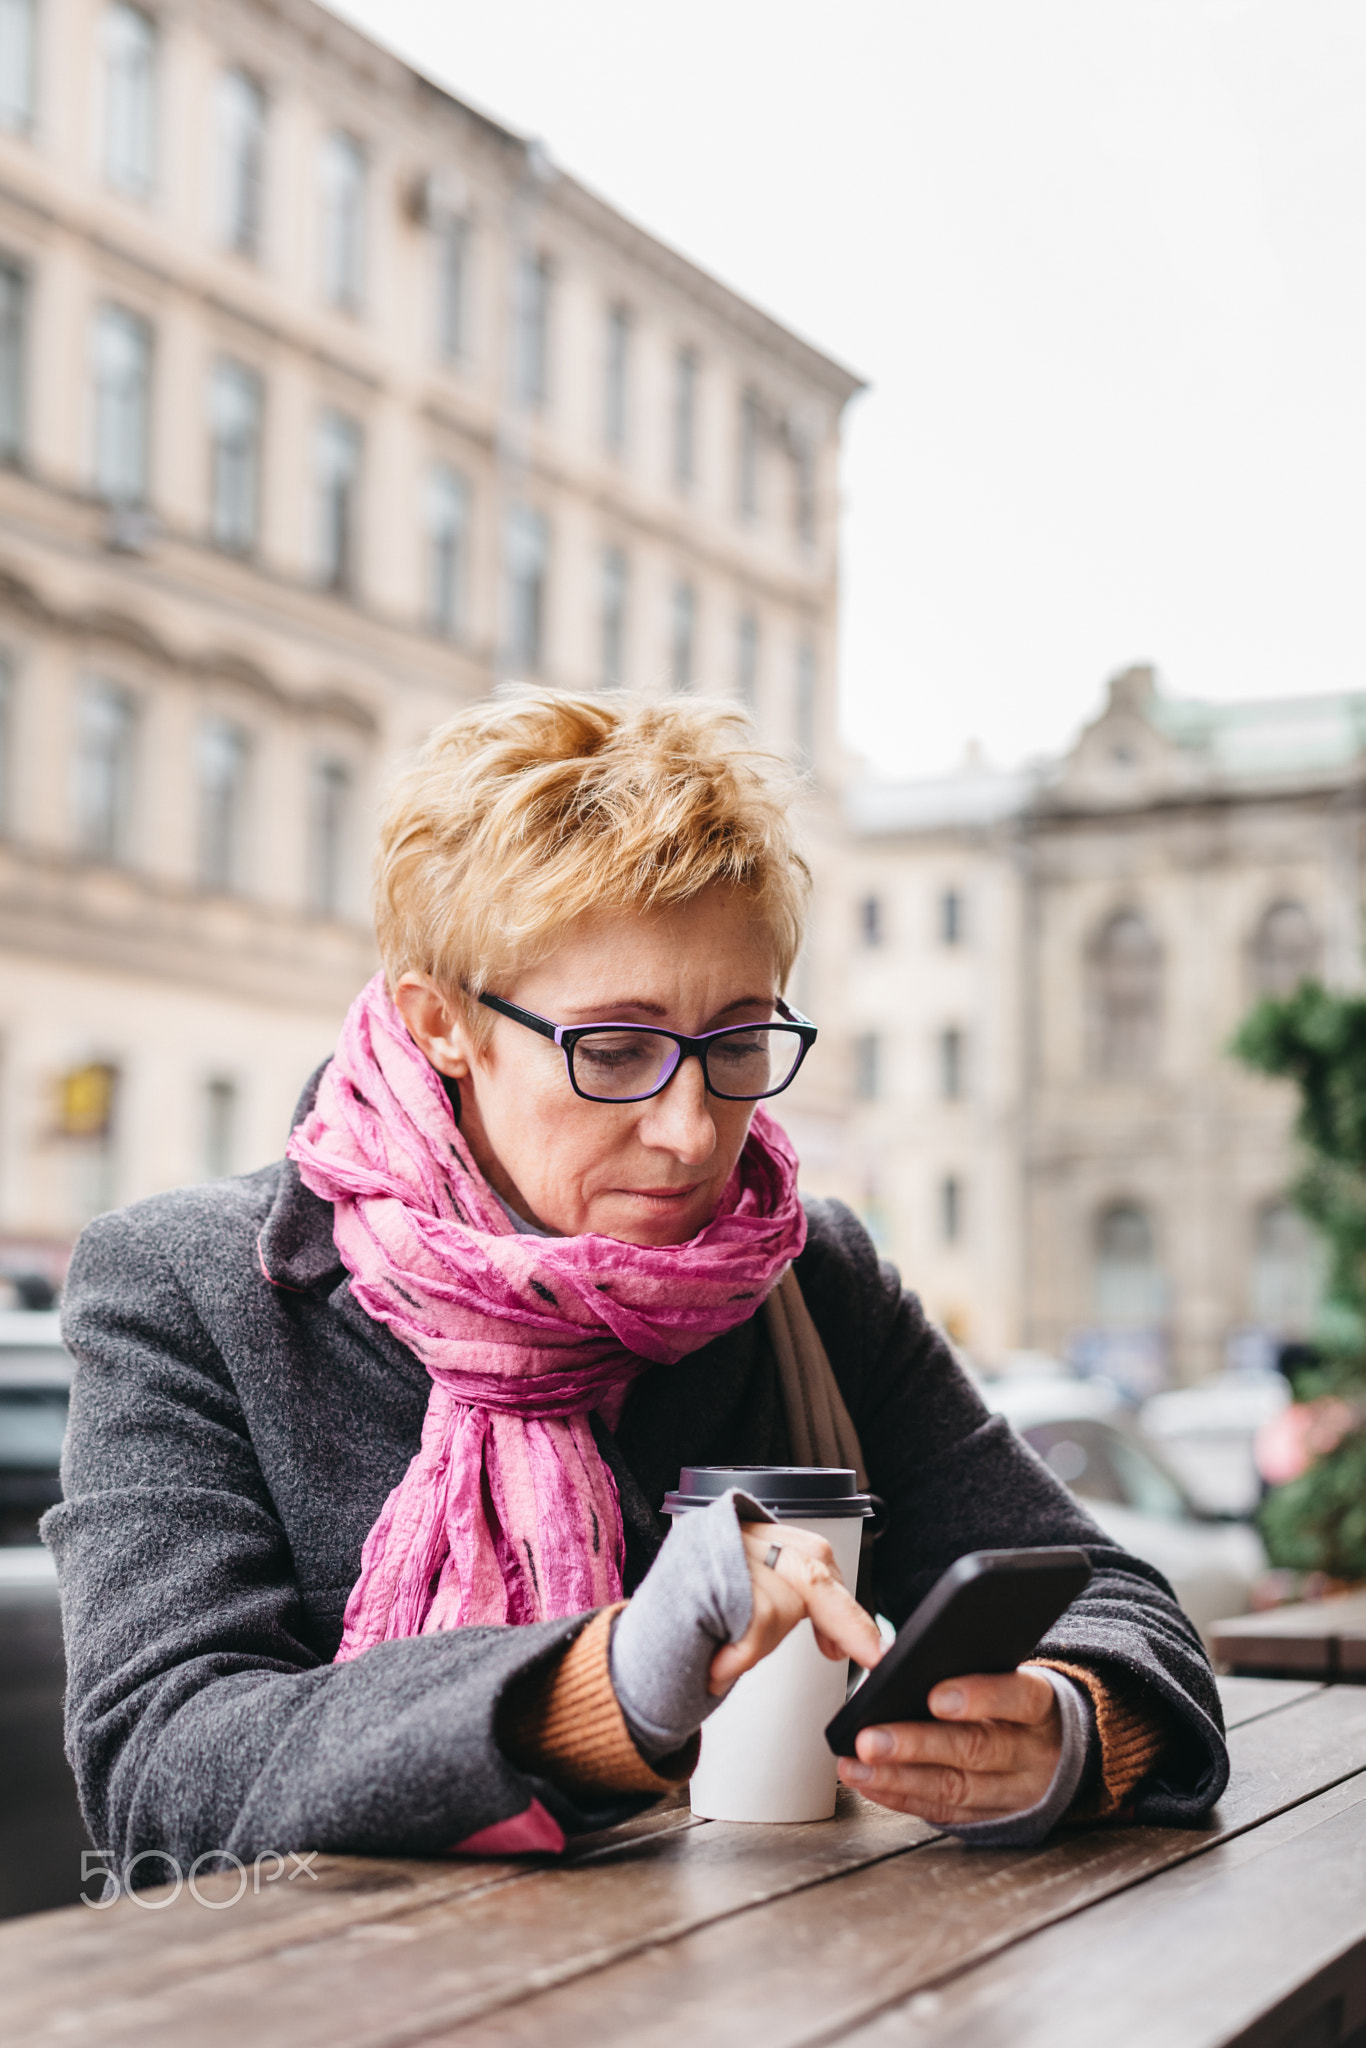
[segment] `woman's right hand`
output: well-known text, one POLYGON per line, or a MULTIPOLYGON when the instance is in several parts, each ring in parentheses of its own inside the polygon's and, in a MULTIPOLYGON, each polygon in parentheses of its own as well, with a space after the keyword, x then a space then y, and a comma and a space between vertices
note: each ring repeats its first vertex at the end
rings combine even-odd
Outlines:
POLYGON ((732 1493, 677 1521, 651 1568, 613 1628, 608 1664, 618 1701, 637 1745, 650 1757, 671 1754, 692 1736, 741 1674, 769 1653, 803 1618, 810 1617, 824 1653, 833 1659, 848 1656, 870 1666, 882 1655, 879 1632, 842 1583, 829 1545, 817 1536, 774 1522, 741 1522, 736 1516, 753 1506, 745 1496, 732 1493), (766 1561, 774 1547, 779 1553, 772 1566, 766 1561))
POLYGON ((716 1696, 724 1695, 741 1675, 770 1653, 803 1618, 810 1618, 821 1653, 833 1660, 848 1658, 870 1669, 883 1655, 882 1639, 874 1621, 844 1584, 828 1541, 810 1532, 784 1524, 745 1523, 741 1530, 749 1572, 753 1606, 750 1624, 738 1641, 723 1644, 711 1661, 707 1688, 716 1696), (779 1554, 773 1566, 766 1561, 775 1548, 779 1554))

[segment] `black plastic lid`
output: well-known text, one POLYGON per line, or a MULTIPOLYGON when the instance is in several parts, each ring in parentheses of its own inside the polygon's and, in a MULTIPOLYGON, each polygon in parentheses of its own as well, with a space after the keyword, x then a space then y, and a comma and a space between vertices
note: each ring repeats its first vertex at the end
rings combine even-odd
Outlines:
POLYGON ((678 1489, 666 1495, 662 1509, 667 1515, 705 1508, 732 1487, 748 1493, 778 1518, 866 1518, 875 1512, 871 1495, 857 1491, 857 1474, 850 1468, 749 1465, 734 1467, 686 1467, 681 1470, 678 1489))

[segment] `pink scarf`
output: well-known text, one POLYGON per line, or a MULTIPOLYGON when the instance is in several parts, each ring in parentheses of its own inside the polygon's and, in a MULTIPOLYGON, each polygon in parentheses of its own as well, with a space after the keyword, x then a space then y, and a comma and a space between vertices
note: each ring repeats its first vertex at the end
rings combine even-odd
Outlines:
POLYGON ((353 1003, 311 1112, 287 1145, 307 1187, 334 1204, 334 1239, 359 1305, 403 1340, 426 1366, 433 1383, 419 1450, 367 1537, 337 1659, 345 1661, 381 1641, 478 1623, 523 1623, 581 1612, 620 1598, 623 1539, 616 1487, 596 1448, 588 1416, 623 1393, 649 1362, 674 1362, 751 1315, 805 1241, 805 1219, 796 1193, 796 1159, 784 1132, 760 1107, 715 1218, 684 1246, 636 1247, 600 1235, 547 1239, 516 1232, 457 1131, 441 1080, 417 1049, 377 975, 353 1003))

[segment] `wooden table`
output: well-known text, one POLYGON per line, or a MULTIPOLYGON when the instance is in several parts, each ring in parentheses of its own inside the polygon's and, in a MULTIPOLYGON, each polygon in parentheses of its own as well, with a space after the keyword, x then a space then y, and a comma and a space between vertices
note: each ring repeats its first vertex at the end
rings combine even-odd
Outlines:
POLYGON ((1312 1676, 1335 1682, 1366 1683, 1366 1592, 1355 1592, 1316 1602, 1296 1604, 1215 1624, 1211 1633, 1212 1654, 1218 1666, 1234 1674, 1312 1676))
MULTIPOLYGON (((182 1894, 159 1911, 124 1900, 101 1912, 74 1906, 0 1927, 0 2036, 9 2048, 90 2042, 122 2048, 385 2048, 592 2044, 592 2048, 885 2048, 908 2043, 938 2048, 1358 2048, 1366 2041, 1366 1688, 1232 1678, 1223 1682, 1234 1762, 1232 1785, 1209 1824, 1195 1831, 1124 1827, 1067 1833, 1038 1851, 971 1851, 847 1794, 833 1823, 783 1827, 695 1822, 684 1805, 655 1809, 624 1828, 580 1844, 564 1863, 317 1860, 316 1877, 280 1878, 219 1911, 182 1894)), ((202 1882, 205 1898, 229 1898, 237 1880, 219 1875, 202 1882)))

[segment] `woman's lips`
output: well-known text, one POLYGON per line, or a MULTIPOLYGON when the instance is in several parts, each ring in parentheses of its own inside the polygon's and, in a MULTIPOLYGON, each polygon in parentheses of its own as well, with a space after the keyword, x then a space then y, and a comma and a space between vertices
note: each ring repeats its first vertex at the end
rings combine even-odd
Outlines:
POLYGON ((642 1200, 657 1204, 679 1204, 696 1194, 699 1184, 693 1184, 682 1188, 655 1188, 651 1189, 631 1188, 618 1189, 618 1193, 631 1199, 642 1200))

